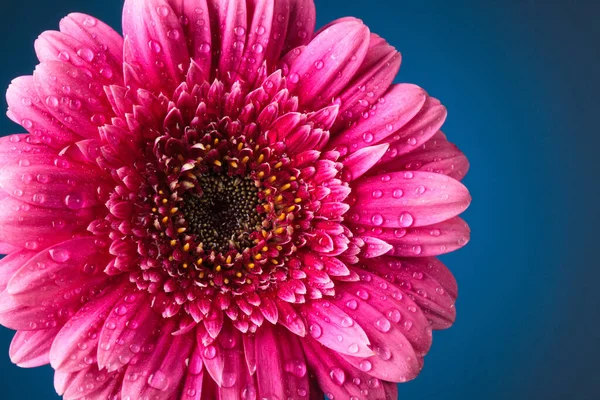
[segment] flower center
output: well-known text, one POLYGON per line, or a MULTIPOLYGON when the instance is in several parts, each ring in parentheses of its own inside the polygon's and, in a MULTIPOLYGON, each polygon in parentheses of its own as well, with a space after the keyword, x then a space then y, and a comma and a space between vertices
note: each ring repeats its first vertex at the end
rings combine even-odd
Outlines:
POLYGON ((197 235, 197 242, 202 244, 205 249, 224 253, 228 250, 234 249, 241 250, 253 246, 249 237, 251 233, 260 229, 262 219, 257 210, 259 203, 258 190, 254 180, 243 177, 209 173, 198 177, 198 182, 201 189, 201 194, 186 194, 183 199, 182 210, 189 227, 189 233, 197 235))

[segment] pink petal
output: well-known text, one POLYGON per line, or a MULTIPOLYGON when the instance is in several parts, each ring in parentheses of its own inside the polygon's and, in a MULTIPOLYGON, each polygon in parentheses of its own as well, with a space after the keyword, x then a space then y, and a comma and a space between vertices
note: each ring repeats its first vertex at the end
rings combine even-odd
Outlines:
POLYGON ((257 330, 255 345, 256 362, 258 366, 256 373, 260 398, 276 398, 284 393, 308 393, 310 388, 306 362, 298 337, 278 328, 267 326, 257 330))
POLYGON ((145 347, 153 337, 149 333, 155 328, 160 317, 150 308, 150 301, 146 293, 132 293, 123 297, 112 310, 106 320, 99 336, 98 359, 98 367, 106 368, 110 371, 114 371, 129 363, 140 351, 148 351, 149 347, 145 347))
POLYGON ((6 290, 8 283, 14 274, 26 263, 33 257, 38 253, 34 251, 24 250, 19 250, 15 252, 6 256, 0 260, 0 292, 6 290))
POLYGON ((417 227, 435 224, 453 217, 463 212, 469 205, 471 198, 467 189, 459 182, 445 175, 418 171, 416 172, 399 172, 375 176, 361 179, 354 184, 353 194, 356 196, 350 212, 350 218, 352 222, 364 225, 397 228, 417 227))
POLYGON ((184 35, 180 40, 187 42, 188 52, 202 74, 202 80, 210 80, 212 59, 211 46, 211 30, 207 0, 196 0, 192 1, 186 0, 167 0, 173 10, 179 17, 184 35))
POLYGON ((397 158, 416 149, 431 138, 441 127, 445 121, 447 114, 446 108, 436 99, 428 96, 426 100, 418 114, 407 124, 388 138, 390 145, 390 150, 382 162, 386 162, 391 159, 397 158))
POLYGON ((50 61, 39 64, 34 73, 34 78, 38 95, 52 115, 70 129, 87 138, 98 138, 98 127, 110 121, 114 114, 110 105, 105 96, 102 85, 98 82, 85 71, 62 61, 50 61))
POLYGON ((356 368, 353 367, 335 353, 324 347, 314 340, 309 339, 301 342, 312 374, 318 381, 320 387, 327 397, 335 399, 351 399, 356 398, 361 399, 365 398, 363 393, 368 393, 370 399, 379 399, 384 397, 384 391, 380 381, 356 368))
POLYGON ((60 21, 60 31, 77 39, 83 44, 96 51, 96 53, 106 55, 106 66, 100 66, 99 74, 108 80, 111 71, 115 82, 122 82, 123 44, 123 38, 108 25, 88 15, 77 13, 71 13, 60 21))
MULTIPOLYGON (((367 358, 356 357, 346 354, 342 356, 345 360, 356 368, 370 375, 387 381, 402 382, 414 378, 420 371, 421 365, 411 343, 405 335, 407 325, 398 324, 387 318, 386 313, 393 315, 404 315, 410 312, 405 307, 402 314, 396 307, 398 302, 391 301, 383 302, 377 308, 370 296, 376 296, 375 292, 370 295, 365 287, 358 284, 352 284, 342 289, 334 301, 335 304, 353 316, 353 321, 363 327, 371 342, 371 347, 376 354, 367 358), (350 292, 350 287, 357 292, 350 292)), ((424 326, 428 326, 423 317, 424 326)))
POLYGON ((0 226, 0 240, 11 245, 32 250, 38 250, 70 239, 85 232, 87 225, 95 218, 95 210, 89 208, 76 211, 65 209, 61 210, 44 208, 28 204, 11 197, 0 199, 0 218, 2 222, 0 226))
POLYGON ((390 45, 375 34, 371 34, 369 48, 362 65, 356 73, 354 80, 346 86, 339 96, 341 105, 339 116, 331 132, 337 132, 349 126, 353 122, 359 120, 364 112, 368 110, 387 91, 398 71, 401 63, 401 55, 390 45))
POLYGON ((175 88, 182 82, 189 65, 190 57, 180 20, 166 0, 126 0, 123 9, 123 30, 125 38, 125 63, 139 67, 137 72, 141 75, 146 88, 157 93, 161 92, 167 95, 171 95, 175 88))
POLYGON ((436 224, 415 228, 401 229, 383 228, 374 228, 367 230, 367 234, 371 235, 390 244, 394 250, 389 255, 409 257, 425 257, 443 254, 453 251, 462 247, 468 243, 470 236, 470 230, 466 222, 457 216, 448 220, 436 224))
POLYGON ((64 157, 59 156, 55 150, 43 145, 31 144, 21 141, 15 143, 10 141, 16 138, 14 137, 0 139, 0 188, 19 200, 35 206, 41 206, 49 208, 78 210, 95 206, 100 203, 97 194, 99 185, 103 183, 102 176, 99 169, 73 162, 64 157))
POLYGON ((242 57, 245 46, 238 43, 246 44, 248 16, 245 0, 236 0, 224 1, 210 0, 208 4, 211 14, 211 27, 213 36, 212 50, 214 55, 221 55, 216 61, 216 66, 219 73, 219 78, 229 81, 228 76, 237 70, 242 57))
POLYGON ((342 161, 346 170, 348 181, 355 180, 357 179, 367 172, 378 162, 388 149, 389 145, 386 143, 378 145, 363 148, 351 154, 342 161))
POLYGON ((122 297, 123 285, 108 288, 103 294, 84 305, 62 328, 52 343, 49 360, 54 369, 69 372, 74 372, 87 368, 96 362, 97 347, 101 330, 109 313, 113 308, 116 302, 122 297))
POLYGON ((436 258, 405 258, 383 257, 379 259, 367 260, 363 261, 366 268, 386 277, 392 283, 403 291, 409 294, 430 322, 433 329, 445 329, 452 325, 456 316, 455 302, 456 298, 456 283, 447 269, 436 258))
POLYGON ((325 346, 339 353, 351 355, 359 357, 367 357, 374 354, 368 347, 370 343, 366 334, 360 325, 353 322, 352 318, 345 312, 328 301, 314 301, 303 307, 311 336, 316 340, 325 346))
POLYGON ((16 298, 20 303, 37 306, 46 300, 51 301, 56 298, 72 295, 73 289, 80 293, 84 289, 96 286, 107 278, 101 273, 109 260, 109 256, 104 248, 98 246, 96 237, 85 237, 64 242, 42 251, 29 260, 24 266, 15 273, 9 282, 7 290, 9 294, 16 298))
POLYGON ((365 247, 361 253, 362 256, 368 258, 373 258, 378 257, 387 253, 394 248, 393 246, 377 237, 364 236, 360 238, 365 242, 365 247))
POLYGON ((169 399, 176 398, 181 389, 181 382, 187 369, 186 362, 190 356, 193 344, 191 335, 174 336, 170 334, 169 324, 163 325, 164 330, 157 340, 153 351, 146 356, 141 358, 139 362, 129 365, 124 375, 129 377, 136 376, 136 379, 125 379, 121 393, 123 397, 132 399, 141 398, 156 399, 160 398, 169 399))
POLYGON ((307 44, 313 37, 316 21, 316 12, 314 2, 313 0, 288 0, 290 8, 289 20, 283 53, 286 53, 292 49, 307 44))
POLYGON ((398 385, 395 383, 383 382, 383 386, 385 391, 385 400, 397 400, 398 398, 398 385))
POLYGON ((47 107, 44 99, 41 99, 36 90, 33 76, 22 76, 12 81, 6 93, 6 97, 9 108, 9 117, 16 123, 21 125, 31 133, 52 147, 57 148, 62 148, 65 143, 69 143, 74 141, 81 137, 54 117, 47 107))
POLYGON ((347 83, 351 81, 363 60, 368 49, 369 37, 369 29, 356 20, 335 23, 316 36, 307 46, 290 67, 290 72, 288 76, 288 85, 299 97, 300 102, 305 106, 312 106, 316 108, 330 102, 347 83))
POLYGON ((385 140, 411 121, 423 106, 426 100, 427 96, 424 90, 414 84, 399 84, 393 86, 381 97, 379 101, 362 114, 361 118, 349 128, 336 134, 328 145, 329 149, 337 149, 344 155, 385 140))
POLYGON ((428 141, 413 151, 396 158, 392 158, 386 154, 383 158, 383 162, 374 169, 379 173, 405 170, 434 172, 447 175, 457 180, 461 180, 466 174, 469 168, 469 163, 465 155, 453 144, 448 141, 440 130, 428 141))
POLYGON ((72 374, 66 378, 66 382, 63 383, 64 395, 64 400, 69 400, 110 398, 114 398, 115 393, 120 387, 122 380, 122 375, 115 373, 110 373, 105 370, 99 370, 95 365, 88 368, 72 374))
POLYGON ((198 345, 202 348, 201 352, 205 367, 209 374, 219 387, 227 389, 234 392, 241 393, 244 384, 249 375, 246 371, 246 362, 243 353, 243 344, 240 332, 232 327, 231 325, 227 325, 217 339, 204 343, 202 337, 202 333, 200 329, 198 331, 198 345))
MULTIPOLYGON (((52 301, 36 306, 27 306, 17 302, 6 290, 0 294, 0 324, 10 329, 32 331, 60 327, 79 309, 84 301, 76 298, 74 300, 69 297, 56 298, 52 301)), ((66 296, 71 296, 75 293, 70 293, 66 296)))
MULTIPOLYGON (((248 13, 251 17, 248 25, 247 40, 244 49, 244 53, 238 68, 239 77, 245 81, 251 83, 255 82, 259 69, 265 61, 269 67, 273 68, 279 59, 284 43, 286 31, 288 25, 289 11, 289 6, 288 1, 270 0, 262 1, 252 0, 247 3, 248 9, 248 13)), ((240 28, 235 33, 238 41, 243 39, 240 28)))
POLYGON ((122 65, 123 61, 123 39, 111 28, 101 22, 97 21, 95 27, 90 27, 85 24, 85 20, 92 21, 91 17, 80 14, 72 14, 61 21, 61 32, 49 31, 42 33, 35 43, 36 52, 40 62, 59 61, 66 62, 78 68, 84 68, 92 73, 95 79, 104 85, 117 84, 123 85, 122 65), (102 43, 98 38, 102 38, 102 43))
POLYGON ((196 345, 191 355, 188 365, 184 384, 181 396, 178 398, 181 400, 201 400, 203 394, 204 394, 202 389, 205 376, 200 346, 196 345))
POLYGON ((49 353, 52 342, 59 329, 46 329, 35 331, 20 331, 16 333, 12 340, 9 352, 10 358, 13 363, 23 368, 31 368, 41 366, 49 363, 49 353))

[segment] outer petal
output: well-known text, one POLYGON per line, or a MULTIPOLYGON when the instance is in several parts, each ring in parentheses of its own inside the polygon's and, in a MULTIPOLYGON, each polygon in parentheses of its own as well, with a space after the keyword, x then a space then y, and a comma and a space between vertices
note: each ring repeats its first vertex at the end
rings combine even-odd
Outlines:
POLYGON ((111 311, 105 323, 99 336, 98 359, 98 367, 113 371, 129 363, 140 351, 149 351, 151 348, 145 347, 153 337, 152 332, 157 327, 158 315, 151 308, 148 296, 142 292, 124 296, 111 311))
POLYGON ((189 65, 190 57, 179 18, 166 0, 126 0, 123 9, 123 28, 125 39, 125 62, 139 69, 137 71, 144 80, 145 87, 157 93, 162 92, 167 95, 171 95, 174 89, 182 82, 189 65))
POLYGON ((455 179, 460 180, 465 176, 469 168, 469 163, 465 155, 453 144, 449 142, 441 131, 438 131, 431 139, 410 153, 395 157, 391 156, 395 153, 390 151, 383 157, 382 162, 373 171, 373 173, 380 173, 405 170, 416 171, 425 171, 434 172, 447 175, 455 179))
POLYGON ((445 329, 452 325, 456 315, 455 302, 457 294, 456 287, 456 282, 446 267, 438 260, 434 258, 405 258, 381 257, 380 259, 366 260, 362 262, 368 271, 374 271, 409 295, 421 309, 430 322, 433 329, 445 329))
POLYGON ((416 172, 399 172, 375 176, 361 179, 354 184, 353 192, 355 196, 350 213, 350 218, 352 222, 364 225, 397 228, 404 228, 431 225, 453 217, 464 211, 468 206, 471 200, 468 190, 459 182, 445 175, 418 171, 416 172))
POLYGON ((209 80, 212 68, 211 37, 211 27, 207 0, 167 0, 173 10, 179 17, 184 35, 184 37, 179 40, 186 41, 189 55, 195 62, 201 72, 204 79, 209 80))
POLYGON ((356 398, 361 399, 365 398, 363 393, 368 393, 369 399, 380 399, 384 398, 384 391, 379 380, 353 367, 334 353, 313 340, 308 339, 302 342, 302 345, 312 372, 319 383, 319 385, 327 397, 335 399, 351 399, 356 398))
POLYGON ((54 299, 67 296, 67 298, 97 285, 107 278, 102 272, 109 259, 105 248, 99 246, 99 240, 95 237, 85 237, 64 242, 42 251, 28 261, 20 270, 15 273, 9 282, 7 290, 9 294, 16 298, 20 303, 35 306, 54 299))
POLYGON ((468 224, 458 216, 451 219, 437 224, 416 228, 410 228, 405 230, 387 229, 376 235, 378 238, 383 240, 392 245, 394 249, 390 255, 409 257, 421 257, 434 256, 448 253, 456 250, 462 247, 468 243, 470 236, 470 230, 468 224))
POLYGON ((54 117, 70 129, 87 138, 98 138, 98 127, 110 121, 114 114, 104 92, 102 85, 94 80, 88 72, 61 61, 49 61, 39 65, 34 72, 34 76, 37 92, 40 98, 54 117))
POLYGON ((11 343, 9 353, 11 361, 18 366, 25 368, 31 368, 46 365, 49 361, 49 352, 52 341, 59 330, 55 328, 33 331, 20 331, 16 333, 11 343))
POLYGON ((3 292, 7 287, 8 283, 14 274, 26 263, 33 257, 38 253, 34 251, 24 250, 19 250, 6 256, 0 260, 0 292, 3 292))
POLYGON ((285 393, 307 394, 310 390, 306 361, 298 337, 280 328, 265 326, 256 331, 255 350, 257 367, 258 398, 276 398, 285 393))
POLYGON ((51 31, 44 32, 35 42, 36 53, 40 62, 55 61, 63 61, 69 63, 78 68, 84 68, 93 74, 94 78, 105 85, 116 84, 123 85, 122 69, 123 59, 123 38, 107 25, 89 16, 82 14, 70 14, 61 21, 61 32, 51 31))
POLYGON ((290 11, 289 20, 283 53, 287 53, 291 49, 307 44, 312 39, 316 23, 316 14, 315 5, 313 0, 289 0, 290 11))
POLYGON ((96 298, 85 305, 62 328, 52 343, 49 360, 54 369, 69 372, 73 372, 88 368, 92 364, 96 363, 97 348, 100 332, 109 313, 123 292, 123 286, 109 287, 103 295, 96 298))
POLYGON ((336 306, 327 301, 314 301, 306 305, 304 309, 310 333, 313 338, 325 346, 339 353, 351 355, 358 357, 366 357, 375 354, 368 347, 370 343, 366 334, 361 326, 354 323, 350 316, 336 306))
POLYGON ((21 76, 12 81, 6 93, 6 97, 9 108, 8 115, 14 122, 23 126, 28 131, 33 134, 32 139, 36 139, 54 148, 62 148, 64 144, 72 142, 81 138, 81 136, 70 129, 57 119, 48 109, 44 99, 39 96, 36 89, 33 76, 21 76))
POLYGON ((189 335, 175 336, 170 335, 170 323, 163 325, 164 330, 160 335, 152 352, 146 357, 142 357, 138 362, 127 367, 126 376, 131 377, 135 375, 136 379, 126 379, 123 385, 122 394, 123 398, 140 399, 171 399, 176 398, 181 389, 181 385, 186 369, 186 360, 189 359, 193 343, 189 335))
POLYGON ((340 108, 340 113, 331 131, 337 132, 350 126, 354 121, 358 121, 369 108, 374 105, 387 90, 392 83, 400 67, 401 55, 391 46, 377 35, 371 33, 369 49, 363 63, 357 72, 353 81, 346 86, 339 96, 340 108))
POLYGON ((331 101, 353 77, 365 57, 369 43, 369 29, 357 20, 350 20, 333 24, 315 37, 295 60, 290 67, 290 72, 288 76, 288 86, 299 96, 299 100, 302 105, 317 108, 331 101))
POLYGON ((351 154, 346 158, 343 161, 344 166, 348 175, 348 181, 357 179, 370 170, 381 158, 390 146, 386 143, 378 145, 367 147, 361 149, 351 154))
POLYGON ((203 395, 208 395, 203 393, 202 389, 205 378, 205 369, 204 371, 200 345, 196 344, 189 361, 184 384, 181 395, 178 399, 183 400, 201 400, 203 395))
POLYGON ((0 226, 0 240, 11 245, 24 249, 37 250, 68 240, 84 233, 88 224, 94 219, 95 209, 84 209, 76 211, 67 209, 61 210, 44 208, 27 204, 9 196, 0 194, 0 218, 3 222, 0 226))
POLYGON ((103 182, 100 170, 89 165, 84 165, 70 161, 68 158, 60 156, 56 150, 36 143, 27 143, 27 135, 15 135, 10 137, 0 139, 0 188, 19 200, 37 206, 59 209, 68 209, 75 210, 92 207, 99 204, 98 193, 98 188, 103 182))
POLYGON ((351 153, 366 147, 380 142, 393 135, 415 117, 424 104, 427 97, 425 91, 416 85, 408 84, 399 84, 391 87, 388 92, 381 97, 379 101, 368 110, 363 113, 359 121, 350 128, 337 134, 327 146, 331 149, 337 149, 343 154, 351 153))

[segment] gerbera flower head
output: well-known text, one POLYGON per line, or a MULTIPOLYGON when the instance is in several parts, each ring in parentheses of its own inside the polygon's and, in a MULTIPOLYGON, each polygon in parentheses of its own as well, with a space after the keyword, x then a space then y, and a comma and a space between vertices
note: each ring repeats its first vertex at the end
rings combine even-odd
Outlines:
POLYGON ((318 399, 396 399, 396 384, 416 377, 431 343, 431 330, 449 327, 455 319, 456 284, 450 272, 434 256, 460 248, 469 240, 469 228, 457 215, 466 209, 471 197, 460 181, 469 167, 466 158, 440 131, 447 110, 415 84, 391 84, 400 66, 400 53, 355 18, 336 20, 315 33, 315 8, 311 0, 126 0, 123 15, 124 38, 94 17, 74 13, 61 20, 60 31, 44 32, 34 44, 40 62, 32 76, 17 77, 8 89, 9 117, 30 132, 0 139, 0 250, 8 254, 0 263, 0 323, 18 331, 10 348, 11 360, 26 368, 50 363, 56 371, 55 388, 66 399, 318 399))

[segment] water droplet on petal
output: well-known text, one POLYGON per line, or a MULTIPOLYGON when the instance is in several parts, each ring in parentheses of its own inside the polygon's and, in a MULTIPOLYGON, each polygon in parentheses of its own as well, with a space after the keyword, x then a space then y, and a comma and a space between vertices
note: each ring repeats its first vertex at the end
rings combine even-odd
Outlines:
POLYGON ((383 196, 383 192, 380 190, 376 190, 372 192, 372 197, 377 199, 382 197, 383 196))
POLYGON ((359 369, 360 369, 365 372, 367 372, 371 370, 372 369, 372 365, 370 361, 365 359, 366 360, 361 360, 359 363, 359 369))
POLYGON ((382 332, 387 332, 391 329, 391 325, 389 321, 384 317, 380 317, 376 322, 375 324, 376 328, 382 332))
POLYGON ((346 379, 345 373, 342 369, 338 367, 335 367, 330 370, 330 377, 333 381, 335 383, 340 386, 344 384, 346 379))
POLYGON ((321 60, 319 60, 315 62, 315 67, 317 70, 321 70, 324 66, 324 62, 321 60))
POLYGON ((167 388, 169 384, 169 380, 167 376, 161 371, 156 371, 155 373, 150 375, 148 379, 148 385, 155 389, 162 391, 167 389, 167 388))
POLYGON ((61 263, 65 262, 70 258, 70 254, 68 250, 62 249, 52 249, 50 250, 49 251, 50 257, 55 261, 59 263, 61 263))
POLYGON ((314 338, 317 339, 322 336, 322 329, 319 324, 314 323, 309 326, 309 331, 314 338))
POLYGON ((414 222, 412 215, 407 212, 404 212, 400 214, 399 219, 399 224, 403 227, 411 227, 414 222))
POLYGON ((374 214, 371 219, 371 221, 373 224, 378 226, 383 224, 383 216, 379 214, 374 214))

